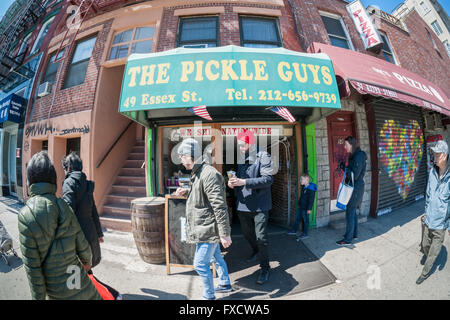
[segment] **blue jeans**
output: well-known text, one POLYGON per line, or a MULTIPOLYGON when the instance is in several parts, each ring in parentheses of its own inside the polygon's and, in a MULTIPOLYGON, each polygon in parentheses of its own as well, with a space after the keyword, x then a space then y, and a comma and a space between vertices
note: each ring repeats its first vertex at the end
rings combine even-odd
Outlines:
POLYGON ((352 242, 353 238, 358 236, 358 217, 356 213, 356 206, 346 207, 346 232, 344 236, 344 241, 348 242, 352 242))
POLYGON ((307 210, 298 208, 296 214, 296 216, 294 224, 293 230, 295 233, 298 229, 301 221, 303 222, 303 234, 306 235, 308 234, 309 224, 309 215, 307 214, 307 210))
POLYGON ((214 292, 215 294, 213 276, 210 267, 210 262, 213 262, 217 271, 219 278, 219 285, 231 285, 229 277, 227 266, 220 252, 220 248, 219 243, 198 243, 196 246, 196 250, 194 258, 194 266, 195 270, 200 276, 202 280, 204 288, 203 297, 209 299, 215 299, 214 292))

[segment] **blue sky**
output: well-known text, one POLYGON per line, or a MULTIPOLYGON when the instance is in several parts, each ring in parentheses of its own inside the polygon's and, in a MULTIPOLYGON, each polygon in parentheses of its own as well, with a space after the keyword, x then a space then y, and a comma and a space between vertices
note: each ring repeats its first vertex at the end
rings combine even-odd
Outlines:
MULTIPOLYGON (((402 0, 362 0, 362 2, 366 8, 369 5, 375 5, 379 6, 382 10, 388 13, 391 13, 394 8, 399 4, 403 2, 402 0)), ((4 15, 9 6, 15 1, 13 0, 0 0, 0 19, 4 15)), ((450 1, 446 0, 439 0, 439 2, 444 8, 448 15, 450 12, 450 1)))

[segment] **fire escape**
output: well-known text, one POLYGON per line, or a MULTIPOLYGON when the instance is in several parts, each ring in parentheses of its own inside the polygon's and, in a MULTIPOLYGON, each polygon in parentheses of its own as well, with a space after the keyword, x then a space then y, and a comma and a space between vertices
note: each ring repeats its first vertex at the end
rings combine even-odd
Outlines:
MULTIPOLYGON (((4 80, 8 78, 13 73, 18 73, 18 69, 24 61, 26 50, 19 54, 19 52, 13 53, 13 46, 28 27, 36 23, 41 15, 45 13, 45 8, 42 7, 42 0, 27 0, 18 8, 17 12, 10 17, 4 17, 4 20, 9 19, 3 22, 0 38, 0 87, 4 84, 4 80)), ((26 75, 19 74, 24 77, 27 78, 26 75)))

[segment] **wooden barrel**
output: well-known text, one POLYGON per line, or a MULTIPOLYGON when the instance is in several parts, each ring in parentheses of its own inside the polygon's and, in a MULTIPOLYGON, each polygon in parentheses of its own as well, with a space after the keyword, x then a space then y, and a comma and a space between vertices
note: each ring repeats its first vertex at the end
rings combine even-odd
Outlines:
POLYGON ((150 197, 146 198, 138 198, 131 201, 131 209, 132 215, 131 219, 132 225, 132 231, 137 249, 142 260, 151 264, 159 264, 164 263, 166 258, 165 253, 165 225, 164 221, 165 215, 165 198, 161 197, 150 197))

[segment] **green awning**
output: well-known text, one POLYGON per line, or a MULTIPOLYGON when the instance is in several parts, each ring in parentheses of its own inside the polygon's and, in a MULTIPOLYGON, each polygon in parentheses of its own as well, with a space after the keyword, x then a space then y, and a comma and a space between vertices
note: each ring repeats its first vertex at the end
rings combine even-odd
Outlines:
POLYGON ((132 112, 159 109, 186 108, 202 105, 209 107, 281 106, 290 107, 341 108, 337 84, 331 60, 327 55, 321 53, 315 54, 300 53, 282 48, 261 49, 232 46, 214 48, 197 49, 179 48, 163 52, 147 54, 134 54, 129 57, 126 66, 122 86, 119 111, 128 117, 132 112))

